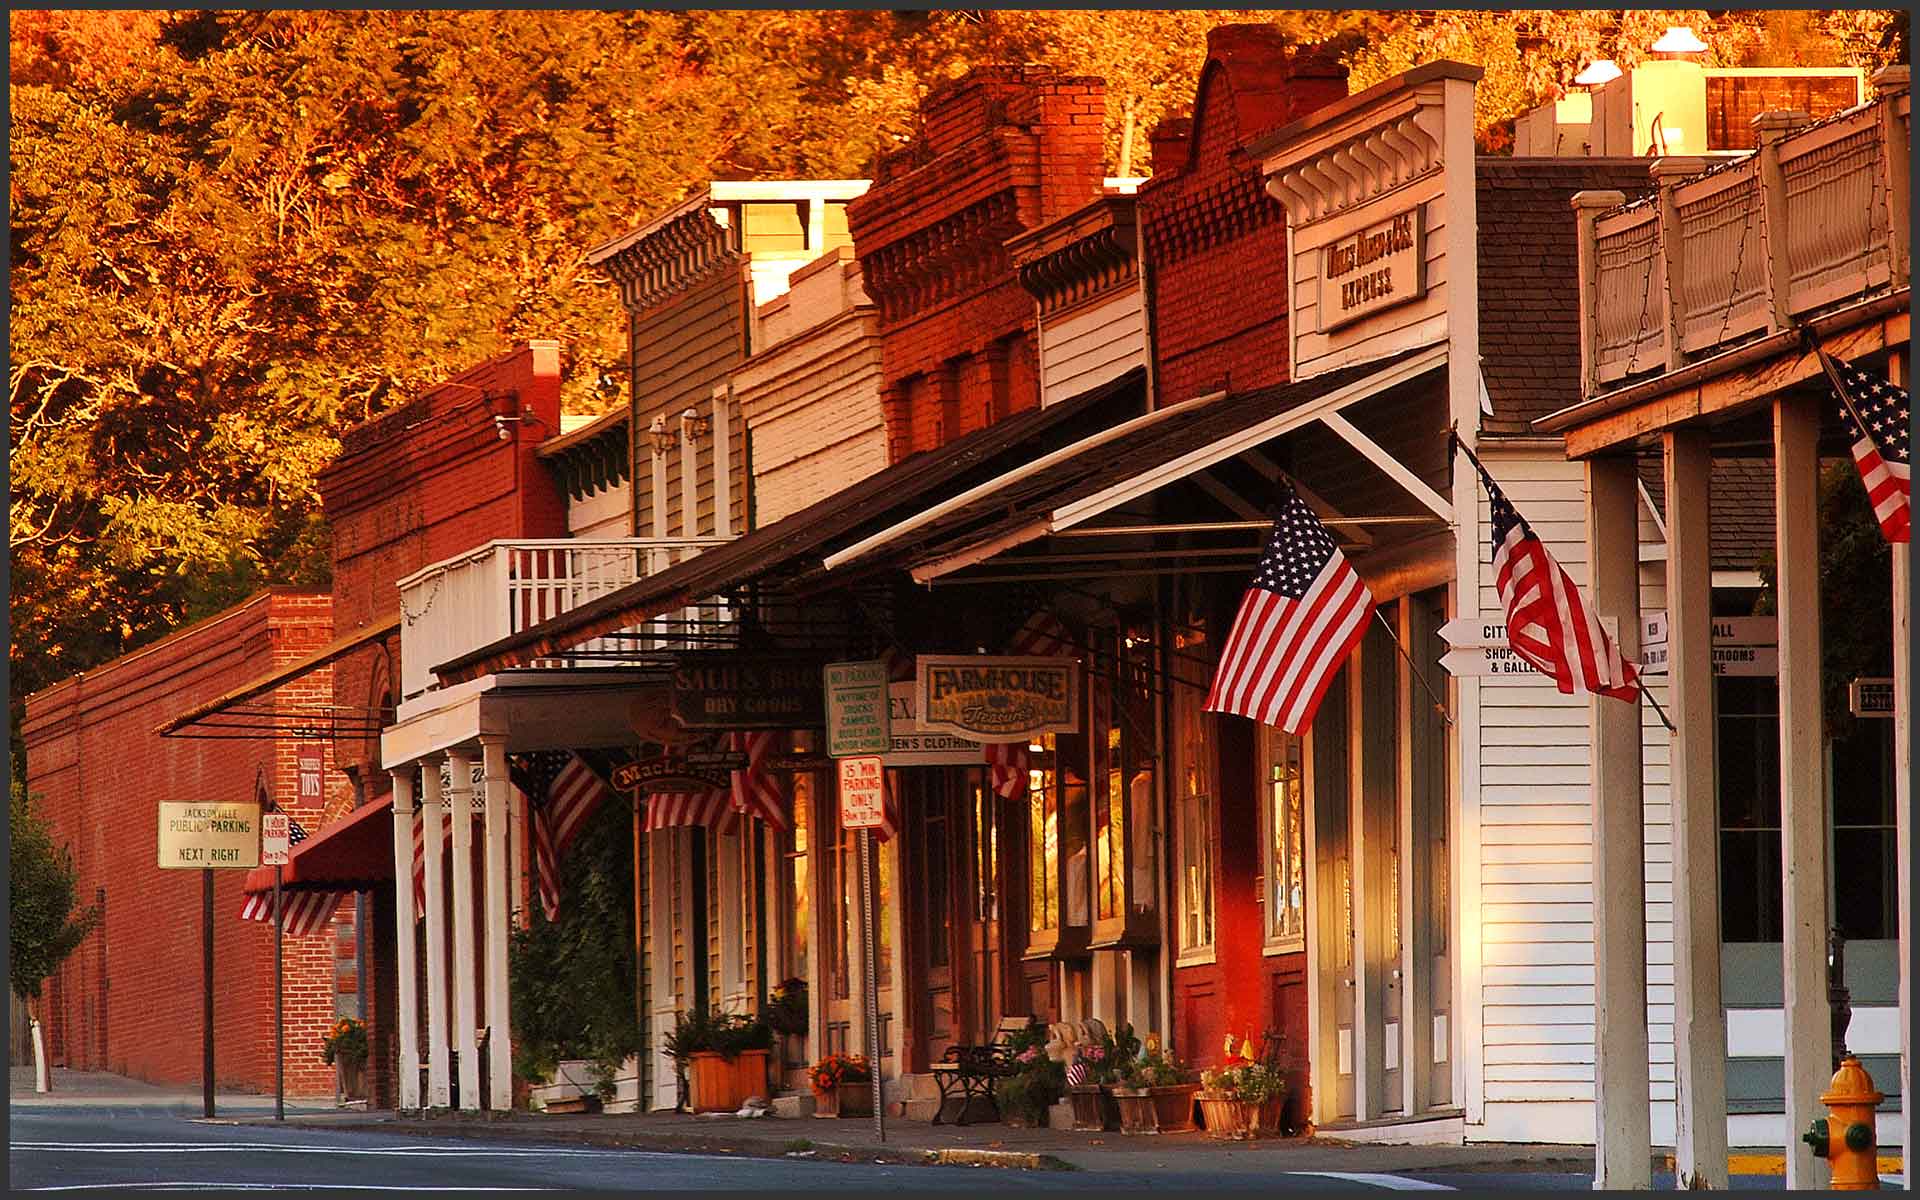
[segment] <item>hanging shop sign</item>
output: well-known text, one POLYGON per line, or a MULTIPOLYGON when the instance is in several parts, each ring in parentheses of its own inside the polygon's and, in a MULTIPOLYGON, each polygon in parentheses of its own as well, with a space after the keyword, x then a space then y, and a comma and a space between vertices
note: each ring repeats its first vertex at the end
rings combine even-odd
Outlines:
POLYGON ((257 803, 183 802, 161 802, 158 806, 158 867, 165 869, 252 868, 260 865, 261 834, 260 807, 257 803))
POLYGON ((1849 684, 1849 711, 1854 717, 1869 718, 1892 718, 1895 714, 1894 680, 1889 677, 1862 677, 1851 680, 1849 684))
MULTIPOLYGON (((1777 620, 1774 616, 1712 617, 1711 659, 1715 676, 1773 677, 1778 675, 1777 620)), ((1655 610, 1642 615, 1641 635, 1643 672, 1648 675, 1668 674, 1668 620, 1665 610, 1655 610)))
POLYGON ((916 681, 904 680, 889 684, 889 750, 880 757, 888 768, 940 766, 979 766, 983 760, 980 742, 949 733, 925 729, 917 719, 916 681))
POLYGON ((881 827, 884 823, 884 764, 879 756, 855 756, 838 759, 838 789, 842 829, 863 829, 881 827))
POLYGON ((950 732, 977 742, 1005 742, 1022 740, 1050 732, 1075 732, 1078 728, 1078 660, 1068 657, 996 656, 919 656, 916 661, 916 702, 920 724, 924 729, 950 732))
POLYGON ((296 750, 296 771, 298 802, 302 807, 319 807, 324 804, 324 751, 321 745, 313 743, 301 743, 296 750))
POLYGON ((828 663, 823 670, 824 697, 827 734, 827 753, 833 758, 883 753, 889 749, 888 667, 883 661, 828 663))
POLYGON ((820 728, 824 723, 821 661, 815 658, 777 655, 749 655, 731 651, 687 654, 676 657, 671 680, 671 714, 685 729, 776 729, 820 728))
POLYGON ((745 767, 744 753, 720 752, 709 754, 689 752, 665 754, 621 765, 613 770, 611 782, 616 789, 627 792, 702 792, 730 787, 730 771, 745 767))
POLYGON ((1421 297, 1425 291, 1423 210, 1416 206, 1333 242, 1321 249, 1318 307, 1320 332, 1330 331, 1378 311, 1421 297))

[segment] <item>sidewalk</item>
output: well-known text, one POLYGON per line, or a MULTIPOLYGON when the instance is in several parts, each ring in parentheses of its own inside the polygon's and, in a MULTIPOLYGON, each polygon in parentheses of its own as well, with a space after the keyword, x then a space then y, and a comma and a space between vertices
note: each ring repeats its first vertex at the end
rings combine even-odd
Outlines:
MULTIPOLYGON (((198 1085, 158 1085, 107 1072, 90 1072, 53 1068, 50 1093, 35 1093, 32 1067, 10 1067, 8 1098, 12 1108, 128 1106, 182 1111, 197 1118, 202 1112, 203 1096, 198 1085)), ((272 1114, 274 1103, 273 1095, 216 1091, 216 1114, 222 1116, 272 1114)), ((289 1097, 285 1106, 290 1119, 296 1112, 303 1116, 333 1115, 339 1112, 329 1100, 289 1097)))
POLYGON ((689 1114, 437 1114, 423 1118, 384 1112, 305 1114, 286 1123, 308 1128, 448 1136, 764 1157, 801 1156, 848 1161, 960 1164, 1035 1169, 1150 1170, 1177 1167, 1222 1172, 1352 1170, 1363 1161, 1366 1171, 1591 1171, 1592 1151, 1581 1147, 1522 1145, 1423 1146, 1355 1146, 1330 1140, 1293 1138, 1238 1142, 1214 1141, 1199 1133, 1143 1136, 1017 1128, 991 1123, 933 1126, 923 1121, 889 1121, 884 1144, 875 1138, 870 1119, 702 1117, 689 1114))

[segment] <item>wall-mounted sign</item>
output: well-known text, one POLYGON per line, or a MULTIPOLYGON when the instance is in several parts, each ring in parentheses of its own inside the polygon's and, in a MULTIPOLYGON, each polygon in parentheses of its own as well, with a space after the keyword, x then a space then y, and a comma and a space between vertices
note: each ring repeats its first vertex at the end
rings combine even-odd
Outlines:
POLYGON ((889 684, 890 724, 890 749, 881 757, 888 768, 939 766, 978 766, 984 761, 980 742, 952 734, 925 729, 917 720, 916 683, 912 679, 889 684))
POLYGON ((259 866, 261 830, 258 803, 163 802, 158 805, 158 867, 166 869, 250 868, 259 866))
POLYGON ((886 663, 879 661, 828 663, 823 670, 828 755, 836 757, 882 753, 889 749, 888 669, 886 663))
POLYGON ((1423 208, 1415 207, 1332 242, 1321 249, 1318 306, 1320 332, 1326 332, 1373 313, 1423 296, 1425 288, 1423 208))
POLYGON ((976 742, 1005 742, 1022 740, 1048 732, 1075 732, 1078 728, 1078 660, 1066 657, 994 656, 918 656, 916 679, 916 703, 922 728, 952 732, 976 742))
MULTIPOLYGON (((730 761, 724 765, 712 758, 696 759, 696 755, 672 753, 621 765, 613 770, 611 782, 617 790, 632 792, 701 792, 726 789, 731 784, 730 773, 734 766, 730 761)), ((738 766, 744 767, 745 755, 740 754, 738 766)))
POLYGON ((1894 716, 1895 704, 1893 680, 1887 677, 1862 677, 1849 682, 1849 710, 1854 717, 1888 718, 1894 716))
POLYGON ((321 744, 301 743, 296 750, 297 801, 300 806, 317 808, 324 804, 324 752, 321 744))
POLYGON ((884 765, 879 756, 853 756, 839 759, 838 788, 842 828, 855 829, 880 827, 884 822, 884 765))
POLYGON ((732 651, 678 655, 672 674, 671 714, 686 729, 818 728, 824 724, 822 664, 818 659, 775 655, 747 655, 732 651))
MULTIPOLYGON (((1711 619, 1712 637, 1711 658, 1715 675, 1772 677, 1778 675, 1777 620, 1772 616, 1716 617, 1711 619)), ((1669 619, 1663 609, 1642 614, 1642 668, 1646 675, 1668 674, 1669 619)))

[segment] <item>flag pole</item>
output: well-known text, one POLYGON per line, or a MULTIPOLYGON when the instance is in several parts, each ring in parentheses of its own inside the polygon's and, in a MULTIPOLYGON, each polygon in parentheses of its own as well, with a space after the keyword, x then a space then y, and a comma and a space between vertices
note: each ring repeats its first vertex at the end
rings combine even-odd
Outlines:
POLYGON ((1803 324, 1800 329, 1805 345, 1814 352, 1831 388, 1851 416, 1861 434, 1866 436, 1869 427, 1854 404, 1844 382, 1840 378, 1831 358, 1823 349, 1810 327, 1803 324))
POLYGON ((1418 680, 1432 701, 1435 710, 1448 725, 1453 723, 1443 701, 1435 692, 1398 638, 1397 633, 1375 607, 1373 611, 1374 616, 1393 642, 1401 656, 1407 663, 1414 678, 1418 680))
POLYGON ((1643 677, 1636 675, 1636 683, 1641 694, 1653 708, 1659 718, 1665 727, 1670 733, 1677 732, 1676 727, 1659 703, 1654 698, 1646 686, 1643 677))

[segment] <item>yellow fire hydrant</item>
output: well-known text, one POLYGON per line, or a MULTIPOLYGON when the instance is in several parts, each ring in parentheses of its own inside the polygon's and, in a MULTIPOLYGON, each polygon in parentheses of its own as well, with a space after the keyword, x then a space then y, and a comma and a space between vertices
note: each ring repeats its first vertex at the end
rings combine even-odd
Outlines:
POLYGON ((1857 1058, 1848 1053, 1831 1080, 1830 1089, 1819 1098, 1830 1109, 1830 1118, 1815 1120, 1802 1138, 1817 1156, 1828 1158, 1832 1167, 1831 1188, 1838 1190, 1876 1190, 1880 1187, 1877 1172, 1876 1106, 1885 1098, 1857 1058))

